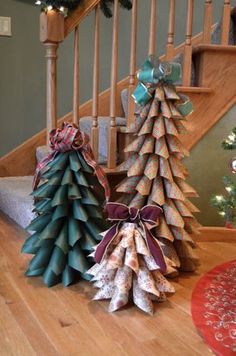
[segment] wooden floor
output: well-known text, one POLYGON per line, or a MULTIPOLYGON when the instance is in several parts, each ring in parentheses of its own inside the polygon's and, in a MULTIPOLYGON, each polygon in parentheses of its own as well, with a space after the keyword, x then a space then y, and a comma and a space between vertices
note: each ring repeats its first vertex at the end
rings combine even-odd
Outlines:
POLYGON ((235 258, 236 252, 235 244, 216 242, 200 242, 198 251, 201 261, 201 266, 196 274, 183 274, 174 283, 176 290, 176 294, 170 298, 168 302, 161 304, 157 304, 154 317, 146 315, 133 306, 122 311, 110 314, 106 310, 108 304, 106 301, 96 302, 91 301, 94 291, 90 284, 84 282, 67 288, 57 286, 49 289, 44 286, 40 278, 25 278, 24 273, 29 257, 20 254, 20 248, 25 238, 26 233, 0 214, 0 355, 18 355, 22 356, 31 355, 84 355, 88 356, 99 355, 156 355, 160 356, 183 355, 212 355, 196 331, 192 322, 190 314, 190 299, 192 290, 196 282, 202 274, 216 265, 235 258))

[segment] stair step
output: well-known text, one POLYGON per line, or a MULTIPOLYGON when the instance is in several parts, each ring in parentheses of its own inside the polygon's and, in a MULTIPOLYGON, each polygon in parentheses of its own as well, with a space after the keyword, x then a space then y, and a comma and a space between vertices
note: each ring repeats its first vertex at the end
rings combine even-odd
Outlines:
POLYGON ((30 195, 32 188, 33 176, 26 176, 24 177, 12 177, 0 178, 0 209, 17 223, 24 228, 28 226, 34 215, 32 212, 33 206, 33 199, 30 195))
POLYGON ((225 52, 230 52, 235 53, 236 51, 236 46, 234 45, 219 45, 211 44, 205 45, 207 44, 202 44, 195 47, 194 46, 193 52, 194 54, 206 51, 210 51, 225 52))
POLYGON ((213 92, 214 91, 210 88, 206 87, 193 87, 189 86, 191 87, 181 86, 177 86, 177 92, 182 93, 196 93, 196 94, 200 93, 204 93, 208 94, 213 92))

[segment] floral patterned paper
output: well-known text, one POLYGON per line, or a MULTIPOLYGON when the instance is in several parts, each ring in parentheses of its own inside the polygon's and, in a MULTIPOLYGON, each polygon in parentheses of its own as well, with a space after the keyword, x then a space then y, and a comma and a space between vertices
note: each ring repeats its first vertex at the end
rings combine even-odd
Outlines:
MULTIPOLYGON (((174 293, 174 287, 165 279, 151 254, 146 244, 144 231, 135 223, 131 223, 125 222, 121 227, 119 232, 105 256, 103 260, 100 264, 95 264, 87 273, 93 276, 92 281, 95 287, 99 289, 95 295, 93 300, 111 299, 109 307, 110 312, 116 311, 126 305, 129 301, 133 301, 136 306, 147 313, 153 314, 153 300, 160 301, 166 300, 165 293, 174 293)), ((170 259, 167 264, 171 265, 170 259)))

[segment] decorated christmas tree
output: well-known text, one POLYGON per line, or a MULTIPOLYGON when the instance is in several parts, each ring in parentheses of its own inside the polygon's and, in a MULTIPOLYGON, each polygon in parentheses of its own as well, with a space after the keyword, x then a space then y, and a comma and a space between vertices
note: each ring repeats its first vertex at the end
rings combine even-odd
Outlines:
POLYGON ((153 314, 153 306, 152 301, 162 302, 166 299, 165 293, 173 293, 174 289, 168 281, 164 278, 162 273, 166 272, 168 261, 164 256, 159 243, 151 233, 151 229, 155 227, 162 212, 161 207, 150 205, 146 206, 141 209, 129 208, 123 204, 115 203, 107 203, 108 218, 115 224, 103 234, 103 238, 93 254, 96 263, 87 273, 93 276, 92 281, 95 287, 99 289, 93 300, 107 299, 111 299, 109 307, 110 312, 116 311, 131 301, 140 309, 150 314, 153 314))
POLYGON ((44 283, 49 287, 61 282, 65 287, 80 278, 89 279, 85 273, 91 266, 92 259, 88 256, 99 241, 99 233, 106 228, 102 213, 102 199, 100 189, 102 185, 105 190, 106 198, 109 198, 109 186, 101 168, 95 163, 88 141, 87 135, 81 133, 75 125, 64 124, 62 129, 53 130, 50 136, 52 152, 39 164, 36 170, 33 195, 35 199, 34 210, 36 216, 28 227, 29 231, 34 232, 23 245, 22 252, 35 255, 31 261, 26 272, 26 276, 43 276, 44 283))
POLYGON ((122 193, 119 202, 126 204, 130 207, 141 208, 148 204, 162 206, 163 214, 160 218, 154 234, 158 240, 165 256, 173 262, 166 273, 175 275, 178 268, 187 271, 195 271, 198 261, 193 249, 195 245, 190 235, 197 232, 199 224, 193 215, 198 210, 189 199, 198 195, 186 181, 187 172, 182 162, 183 157, 188 155, 188 151, 184 148, 179 136, 187 131, 184 125, 186 118, 192 111, 192 104, 187 97, 177 93, 174 83, 179 80, 181 73, 181 66, 176 63, 159 63, 151 56, 144 64, 138 75, 139 83, 134 92, 133 97, 140 108, 135 127, 136 137, 128 146, 125 151, 129 153, 129 159, 121 165, 120 169, 127 169, 127 177, 117 186, 117 192, 122 193))
MULTIPOLYGON (((227 191, 227 195, 215 195, 211 200, 212 205, 216 207, 219 213, 225 220, 225 226, 228 228, 236 228, 236 181, 233 177, 227 176, 223 176, 223 182, 225 186, 225 190, 227 191)), ((236 126, 228 137, 222 143, 222 147, 226 150, 236 150, 236 126)), ((236 156, 230 162, 230 169, 234 175, 236 172, 236 156)))

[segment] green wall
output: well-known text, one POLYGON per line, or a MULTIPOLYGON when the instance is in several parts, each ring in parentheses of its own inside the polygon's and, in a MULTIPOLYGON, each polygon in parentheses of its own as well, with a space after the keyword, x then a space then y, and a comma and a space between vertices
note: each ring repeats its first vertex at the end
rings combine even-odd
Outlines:
MULTIPOLYGON (((0 0, 0 16, 10 16, 12 20, 12 38, 0 37, 0 118, 1 122, 0 141, 0 156, 5 154, 45 127, 45 69, 44 48, 39 42, 39 7, 29 4, 30 0, 23 2, 16 0, 0 0)), ((58 115, 60 116, 71 110, 72 104, 72 57, 73 39, 71 35, 60 47, 58 65, 59 72, 58 81, 58 115)), ((85 19, 80 30, 80 61, 81 103, 91 98, 92 88, 93 28, 93 14, 85 19)), ((101 77, 100 84, 101 90, 109 88, 110 58, 110 52, 112 40, 112 21, 102 16, 101 29, 101 77)), ((129 62, 130 12, 122 9, 120 19, 120 39, 119 68, 119 79, 128 74, 129 62)), ((147 43, 150 12, 150 0, 139 0, 139 13, 138 22, 139 26, 138 37, 138 66, 143 62, 147 54, 148 43, 147 43)), ((167 32, 169 1, 158 0, 157 39, 158 54, 164 54, 167 32)), ((176 21, 176 34, 175 43, 179 44, 184 40, 186 8, 187 0, 177 0, 176 21)), ((194 35, 202 29, 203 9, 204 0, 199 0, 195 2, 194 21, 194 35)), ((214 0, 215 9, 214 18, 218 19, 223 0, 214 0)))
MULTIPOLYGON (((29 0, 23 2, 16 0, 0 0, 0 16, 10 16, 12 20, 12 37, 8 38, 0 37, 0 118, 1 122, 0 137, 0 156, 5 154, 45 127, 45 68, 44 49, 38 40, 39 34, 39 8, 33 5, 29 5, 29 0)), ((219 224, 222 220, 208 204, 211 193, 222 191, 221 178, 227 169, 230 154, 220 149, 220 143, 235 124, 235 108, 233 108, 209 133, 191 152, 191 157, 186 162, 190 172, 190 180, 201 196, 197 203, 202 211, 200 219, 203 224, 219 224)), ((91 98, 92 88, 93 32, 93 22, 94 18, 93 13, 83 21, 80 30, 80 98, 82 103, 91 98)), ((60 47, 58 65, 58 115, 61 116, 71 110, 72 100, 73 36, 69 37, 60 47)), ((110 55, 112 39, 112 21, 101 15, 101 40, 100 89, 103 90, 109 87, 110 63, 110 55)), ((147 43, 150 14, 150 0, 139 0, 137 65, 141 65, 147 55, 148 41, 147 43)), ((120 26, 119 79, 127 75, 129 70, 130 12, 121 9, 120 26)), ((158 0, 157 39, 157 46, 159 56, 165 52, 167 32, 169 1, 163 0, 158 0)), ((184 41, 186 10, 187 0, 177 0, 176 19, 176 30, 175 45, 184 41)), ((204 0, 195 1, 193 33, 197 33, 202 30, 203 10, 204 0)), ((214 21, 220 18, 223 0, 214 0, 214 21)))

